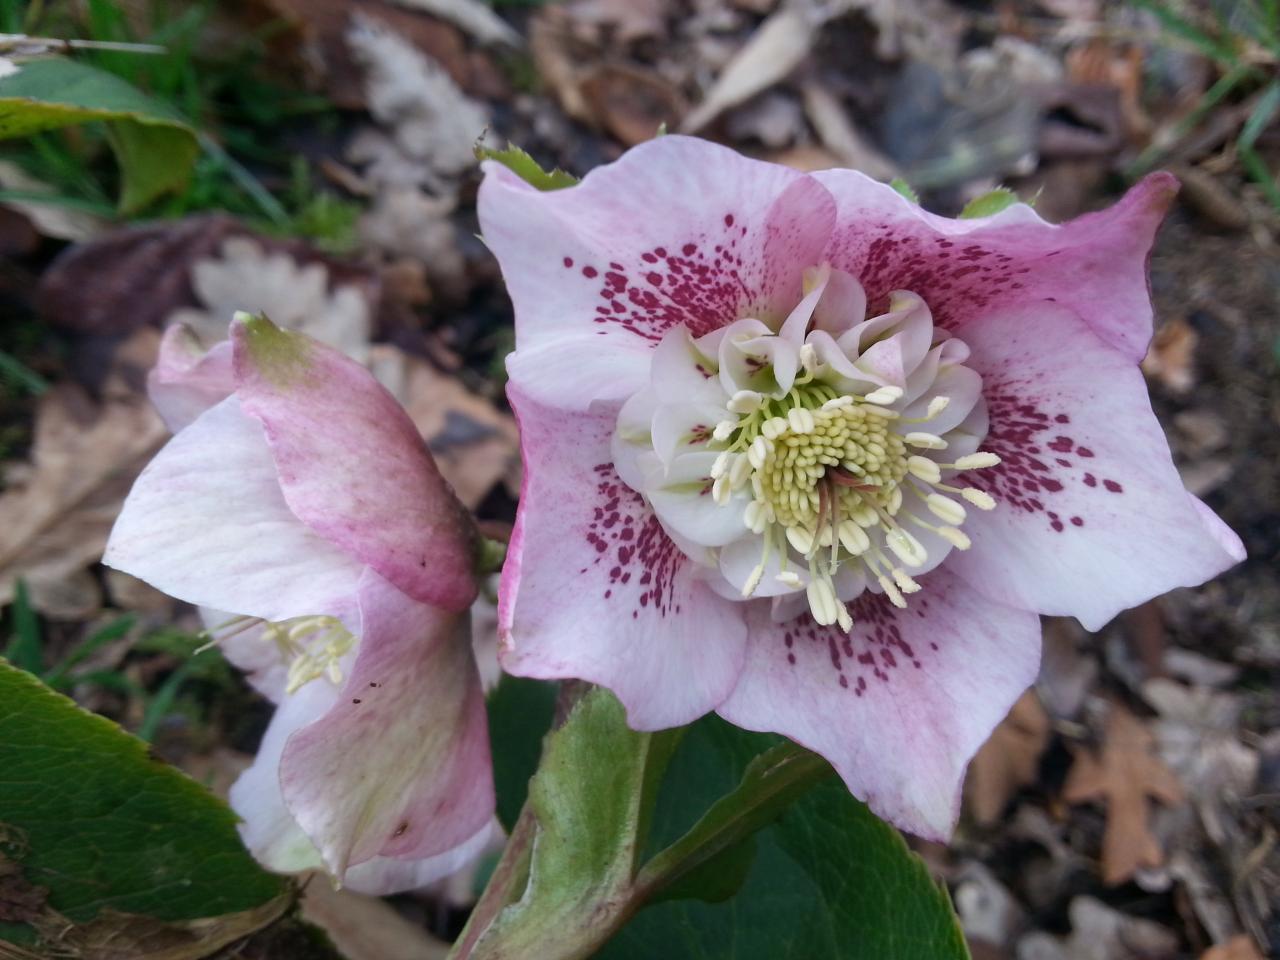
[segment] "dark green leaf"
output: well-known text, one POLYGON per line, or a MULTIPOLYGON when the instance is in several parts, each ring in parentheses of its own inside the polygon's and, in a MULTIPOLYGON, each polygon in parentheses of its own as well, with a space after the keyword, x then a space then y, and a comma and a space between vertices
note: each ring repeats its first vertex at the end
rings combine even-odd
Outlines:
POLYGON ((497 803, 497 814, 505 829, 511 830, 526 799, 529 781, 537 769, 544 735, 550 728, 553 719, 557 688, 554 684, 504 674, 498 686, 488 698, 488 719, 497 803))
POLYGON ((23 669, 33 672, 42 670, 42 641, 40 627, 25 584, 22 580, 18 580, 15 589, 12 617, 12 635, 3 652, 5 657, 23 669))
POLYGON ((50 57, 23 63, 17 73, 0 80, 0 139, 23 137, 39 132, 92 121, 109 122, 110 141, 121 167, 120 211, 133 213, 165 193, 180 190, 186 183, 199 151, 195 130, 175 109, 165 102, 151 98, 122 79, 81 62, 50 57))
POLYGON ((225 805, 179 771, 148 755, 146 746, 105 719, 89 713, 11 665, 0 663, 0 853, 21 866, 26 883, 49 890, 48 906, 77 924, 117 913, 143 915, 162 921, 181 921, 256 910, 286 892, 286 882, 259 869, 244 848, 235 830, 236 817, 225 805))
POLYGON ((505 150, 498 150, 477 146, 475 152, 477 160, 494 160, 506 166, 523 179, 539 190, 550 191, 572 186, 579 182, 577 177, 557 168, 549 172, 545 170, 524 150, 510 143, 505 150))
POLYGON ((967 203, 958 216, 962 219, 967 219, 988 217, 997 214, 1019 202, 1019 197, 1011 189, 999 187, 991 191, 975 198, 967 203))
MULTIPOLYGON (((598 956, 599 960, 645 960, 659 955, 713 960, 961 960, 969 956, 945 890, 933 882, 921 860, 910 853, 900 835, 855 800, 838 780, 819 785, 785 811, 777 822, 756 835, 757 854, 740 892, 718 906, 690 900, 658 903, 643 910, 598 956)), ((713 717, 698 722, 688 732, 672 760, 657 804, 650 848, 663 847, 685 833, 712 803, 735 786, 754 757, 777 742, 777 738, 741 731, 713 717)))

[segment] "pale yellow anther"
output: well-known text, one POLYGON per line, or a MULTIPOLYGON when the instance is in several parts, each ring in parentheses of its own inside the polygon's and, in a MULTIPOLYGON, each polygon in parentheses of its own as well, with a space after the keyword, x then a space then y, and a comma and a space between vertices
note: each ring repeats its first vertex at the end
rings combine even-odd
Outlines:
POLYGON ((984 491, 979 490, 975 488, 965 488, 960 491, 963 498, 970 503, 982 510, 987 511, 995 509, 997 501, 984 491))
POLYGON ((818 364, 818 360, 816 351, 812 344, 806 343, 801 346, 799 353, 799 360, 802 367, 806 372, 811 374, 815 373, 818 364))
POLYGON ((965 470, 989 468, 998 465, 1001 461, 999 456, 990 452, 981 451, 959 458, 954 464, 954 468, 958 470, 965 470))
POLYGON ((816 425, 813 415, 810 411, 803 408, 793 408, 788 411, 787 418, 790 429, 797 434, 803 435, 812 433, 816 425))
POLYGON ((957 526, 965 521, 967 513, 962 505, 937 493, 928 495, 925 499, 926 505, 933 514, 949 524, 957 526))
POLYGON ((726 504, 731 500, 732 492, 727 476, 722 476, 715 479, 712 486, 712 495, 713 499, 717 504, 722 505, 726 504))
POLYGON ((736 490, 745 485, 751 473, 752 465, 747 457, 739 455, 734 460, 728 474, 728 479, 731 489, 736 490))
POLYGON ((828 412, 850 407, 856 402, 852 396, 844 395, 832 399, 825 402, 820 409, 828 412))
POLYGON ((939 450, 945 449, 948 445, 946 441, 937 435, 925 432, 914 431, 907 434, 903 439, 908 444, 919 448, 939 450))
POLYGON ((865 395, 862 399, 868 403, 878 405, 889 405, 895 402, 902 397, 904 390, 899 387, 891 385, 885 385, 865 395))
POLYGON ((788 429, 788 422, 785 418, 777 417, 773 417, 762 424, 760 429, 761 435, 770 440, 774 440, 788 429))
POLYGON ((927 559, 927 552, 922 544, 916 538, 906 531, 900 528, 890 529, 886 536, 886 544, 890 549, 902 562, 911 567, 921 567, 927 559))
POLYGON ((870 548, 871 542, 869 537, 860 525, 852 520, 843 520, 839 527, 839 537, 842 545, 852 556, 858 556, 870 548))
POLYGON ((904 595, 921 591, 921 586, 902 569, 896 567, 891 570, 892 578, 904 595))
POLYGON ((801 577, 793 571, 785 571, 776 575, 775 579, 780 583, 789 588, 798 590, 805 585, 801 577))
POLYGON ((763 534, 768 524, 768 506, 760 500, 754 500, 749 503, 744 512, 744 525, 755 534, 763 534))
POLYGON ((743 586, 741 593, 744 598, 748 598, 752 596, 762 580, 765 570, 764 563, 760 563, 752 570, 743 586))
POLYGON ((726 406, 730 412, 741 414, 750 414, 755 412, 761 405, 763 398, 761 394, 755 391, 747 390, 740 390, 731 397, 726 406))
POLYGON ((802 555, 807 555, 814 547, 814 533, 799 526, 789 526, 785 528, 785 536, 793 548, 802 555))
POLYGON ((899 589, 887 576, 880 575, 877 580, 881 588, 893 605, 901 609, 905 609, 907 605, 906 601, 899 589))
POLYGON ((950 397, 946 396, 937 396, 932 399, 928 406, 925 420, 932 420, 941 414, 948 406, 950 402, 950 397))
POLYGON ((762 470, 767 459, 774 449, 773 442, 762 436, 752 441, 746 456, 750 466, 756 470, 762 470))
POLYGON ((710 478, 714 481, 727 473, 731 465, 734 455, 727 451, 723 451, 717 457, 713 463, 709 473, 710 478))
POLYGON ((959 529, 953 526, 948 526, 935 529, 937 534, 960 550, 968 550, 971 545, 971 541, 969 537, 959 529))
POLYGON ((907 459, 907 469, 910 474, 928 483, 938 483, 941 478, 941 472, 936 462, 925 457, 914 455, 907 459))
POLYGON ((727 419, 719 422, 714 429, 712 435, 714 440, 718 442, 724 442, 728 440, 739 425, 738 421, 728 420, 727 419))

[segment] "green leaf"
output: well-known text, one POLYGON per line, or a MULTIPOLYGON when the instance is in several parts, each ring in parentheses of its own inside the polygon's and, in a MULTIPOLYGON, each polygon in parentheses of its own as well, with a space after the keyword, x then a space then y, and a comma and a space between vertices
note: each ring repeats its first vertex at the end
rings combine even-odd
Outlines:
POLYGON ((12 636, 2 654, 21 668, 33 672, 42 670, 43 645, 40 627, 34 610, 30 602, 29 593, 24 581, 20 579, 16 582, 12 618, 12 636))
POLYGON ((547 945, 556 944, 557 956, 584 956, 574 948, 586 949, 601 940, 601 929, 620 924, 626 918, 609 909, 627 898, 647 832, 656 788, 681 732, 639 733, 627 728, 623 706, 610 692, 598 687, 577 702, 564 725, 547 739, 541 765, 529 787, 529 804, 537 824, 527 886, 519 900, 503 911, 481 936, 469 956, 476 958, 522 958, 546 955, 547 945))
POLYGON ((901 177, 895 177, 888 183, 894 190, 909 201, 918 205, 919 201, 917 193, 909 184, 906 180, 901 177))
POLYGON ((487 159, 496 161, 504 165, 537 189, 547 191, 560 189, 572 186, 579 182, 578 178, 558 168, 549 172, 543 169, 527 152, 510 143, 505 150, 498 150, 477 146, 475 152, 477 160, 482 161, 487 159))
MULTIPOLYGON (((756 857, 741 889, 730 901, 715 905, 690 900, 656 903, 642 910, 597 956, 598 960, 644 960, 659 955, 715 960, 959 960, 969 956, 945 890, 933 882, 921 860, 909 851, 900 835, 852 797, 842 783, 833 779, 816 787, 786 810, 777 822, 756 834, 756 857)), ((692 725, 672 759, 657 803, 650 847, 661 847, 687 832, 708 806, 738 783, 756 756, 777 742, 777 738, 741 731, 712 716, 692 725)))
POLYGON ((0 139, 14 138, 91 121, 109 122, 109 139, 121 169, 120 212, 134 213, 163 194, 184 188, 199 151, 195 129, 170 104, 151 98, 122 79, 81 62, 59 58, 26 61, 14 75, 0 79, 0 139))
POLYGON ((281 911, 288 884, 264 871, 253 862, 236 834, 234 813, 186 775, 150 756, 145 745, 105 719, 85 711, 10 664, 0 660, 0 860, 16 861, 28 886, 48 890, 48 908, 75 924, 120 923, 123 914, 169 923, 241 913, 260 925, 281 911))
POLYGON ((1018 194, 1007 188, 999 187, 991 191, 975 198, 967 203, 958 216, 962 219, 970 219, 988 217, 997 214, 1019 202, 1018 194))
POLYGON ((528 794, 528 784, 537 769, 544 735, 550 729, 554 714, 556 691, 556 684, 504 674, 495 690, 489 695, 487 706, 497 805, 497 814, 501 823, 508 831, 512 829, 528 794))

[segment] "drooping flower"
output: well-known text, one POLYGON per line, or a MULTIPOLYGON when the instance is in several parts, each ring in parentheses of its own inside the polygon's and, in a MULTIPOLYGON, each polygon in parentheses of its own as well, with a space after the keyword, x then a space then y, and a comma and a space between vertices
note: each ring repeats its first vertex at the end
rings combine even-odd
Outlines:
POLYGON ((419 886, 455 869, 482 849, 490 835, 494 801, 484 702, 470 640, 468 610, 477 590, 474 569, 476 538, 470 519, 445 484, 408 416, 366 370, 333 349, 244 314, 232 324, 231 339, 204 353, 183 327, 170 328, 149 385, 154 402, 176 434, 138 478, 112 533, 104 561, 176 597, 222 613, 210 615, 223 650, 278 707, 254 763, 231 789, 247 845, 265 865, 285 873, 320 867, 353 888, 378 894, 419 886))
POLYGON ((987 219, 952 220, 928 214, 890 188, 847 170, 804 175, 690 138, 666 136, 639 147, 570 188, 542 193, 490 162, 479 199, 482 231, 502 268, 517 316, 508 393, 522 426, 525 483, 502 583, 503 666, 517 675, 584 678, 612 688, 642 730, 683 724, 712 709, 742 727, 779 732, 827 756, 853 792, 884 817, 924 837, 944 838, 954 825, 965 764, 1037 673, 1040 613, 1075 616, 1094 629, 1120 610, 1177 586, 1198 584, 1242 558, 1240 541, 1181 485, 1137 367, 1153 328, 1144 264, 1157 226, 1177 188, 1172 176, 1151 175, 1110 210, 1055 227, 1021 203, 987 219))

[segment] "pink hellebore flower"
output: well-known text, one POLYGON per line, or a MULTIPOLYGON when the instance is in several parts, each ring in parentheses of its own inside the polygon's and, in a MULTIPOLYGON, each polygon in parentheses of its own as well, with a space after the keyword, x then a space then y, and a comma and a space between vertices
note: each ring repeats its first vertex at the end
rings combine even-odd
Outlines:
POLYGON ((232 324, 231 338, 203 356, 185 328, 170 329, 150 384, 152 397, 176 434, 139 477, 113 530, 104 561, 187 601, 220 611, 223 650, 278 707, 255 762, 230 792, 247 844, 264 864, 283 873, 320 867, 353 888, 377 894, 415 887, 452 871, 479 851, 489 837, 494 801, 483 697, 468 633, 468 609, 477 592, 473 569, 476 540, 470 520, 445 483, 408 416, 365 369, 327 346, 243 315, 232 324))
POLYGON ((1178 586, 1198 584, 1242 559, 1241 542, 1181 485, 1137 368, 1153 328, 1144 266, 1155 230, 1177 188, 1171 175, 1151 175, 1110 210, 1055 227, 1021 203, 987 219, 953 220, 929 214, 888 187, 846 169, 806 175, 694 139, 668 135, 642 145, 568 189, 541 193, 491 162, 478 200, 483 234, 500 263, 515 307, 517 340, 508 393, 522 426, 525 485, 502 582, 503 667, 518 675, 585 678, 613 689, 640 730, 683 724, 712 709, 740 727, 781 733, 827 757, 854 793, 881 815, 920 836, 945 839, 955 824, 965 764, 1037 673, 1040 614, 1072 615, 1096 629, 1121 609, 1178 586))

